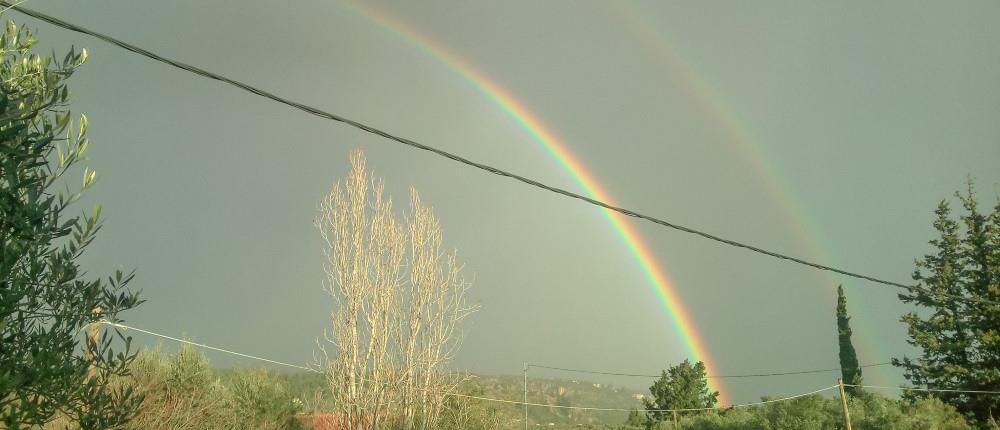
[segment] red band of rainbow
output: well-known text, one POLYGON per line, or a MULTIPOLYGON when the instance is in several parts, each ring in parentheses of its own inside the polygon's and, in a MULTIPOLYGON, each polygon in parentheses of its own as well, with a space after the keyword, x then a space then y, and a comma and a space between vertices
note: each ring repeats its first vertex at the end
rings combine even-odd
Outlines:
MULTIPOLYGON (((503 110, 506 114, 525 130, 557 160, 590 197, 612 204, 614 201, 556 134, 500 84, 443 45, 390 16, 365 5, 350 3, 354 9, 386 30, 399 36, 415 47, 447 65, 503 110)), ((647 278, 674 322, 674 327, 692 359, 703 362, 709 375, 717 374, 715 366, 689 314, 682 304, 673 285, 645 242, 626 218, 612 211, 604 210, 605 217, 642 268, 647 278)), ((729 404, 728 397, 718 381, 709 379, 709 389, 719 391, 719 404, 729 404)))

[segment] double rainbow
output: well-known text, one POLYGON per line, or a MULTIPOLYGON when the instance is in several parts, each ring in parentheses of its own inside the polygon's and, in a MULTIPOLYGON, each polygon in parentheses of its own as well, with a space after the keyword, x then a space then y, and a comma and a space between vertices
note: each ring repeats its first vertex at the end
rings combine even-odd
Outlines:
MULTIPOLYGON (((736 110, 724 103, 725 98, 704 78, 705 74, 696 68, 691 55, 677 50, 666 31, 668 27, 658 25, 650 19, 656 15, 635 2, 608 2, 602 4, 606 17, 620 21, 618 27, 630 32, 633 40, 652 62, 658 63, 686 94, 685 100, 690 102, 717 126, 716 128, 757 174, 764 184, 776 206, 782 208, 781 224, 792 229, 804 251, 814 260, 837 264, 836 253, 822 245, 832 243, 823 234, 823 230, 799 203, 788 179, 782 176, 781 169, 772 162, 773 157, 766 152, 766 145, 754 138, 752 127, 740 120, 736 110)), ((883 361, 889 354, 879 349, 869 334, 871 325, 867 318, 863 300, 850 300, 850 307, 854 329, 854 341, 860 352, 876 361, 883 361)), ((843 279, 824 271, 818 276, 821 287, 827 287, 825 298, 831 305, 831 316, 835 288, 843 279)), ((866 380, 888 385, 897 383, 886 375, 884 368, 870 368, 865 370, 866 380)))
MULTIPOLYGON (((390 16, 365 5, 350 3, 356 11, 388 31, 399 36, 416 48, 437 59, 448 66, 499 107, 549 152, 590 197, 612 204, 614 200, 579 160, 572 153, 567 145, 533 113, 510 92, 489 76, 441 44, 390 16)), ((703 362, 709 375, 717 374, 716 367, 687 311, 680 301, 675 288, 641 236, 624 216, 609 210, 603 210, 605 217, 629 251, 636 259, 673 321, 676 332, 685 345, 692 359, 703 362)), ((709 379, 709 388, 720 393, 719 402, 724 405, 729 403, 728 397, 718 382, 709 379)))

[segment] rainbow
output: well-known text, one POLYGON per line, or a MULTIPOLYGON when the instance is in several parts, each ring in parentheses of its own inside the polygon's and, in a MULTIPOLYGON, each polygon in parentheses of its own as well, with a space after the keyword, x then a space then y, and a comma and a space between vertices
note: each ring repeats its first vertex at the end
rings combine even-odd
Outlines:
MULTIPOLYGON (((619 25, 632 33, 633 39, 657 60, 685 93, 686 99, 694 103, 703 114, 714 121, 725 139, 742 152, 742 159, 748 161, 759 178, 763 180, 772 200, 782 209, 783 225, 791 226, 805 251, 813 260, 838 264, 832 253, 825 250, 819 243, 830 243, 821 234, 823 229, 816 225, 797 202, 787 180, 782 177, 779 169, 770 162, 772 158, 766 153, 765 146, 753 139, 749 126, 740 122, 737 115, 722 102, 718 93, 671 44, 666 34, 648 20, 650 14, 638 9, 640 4, 625 2, 609 2, 601 4, 609 11, 605 16, 622 20, 619 25)), ((854 342, 870 358, 868 362, 883 361, 888 355, 879 352, 870 336, 863 336, 859 326, 865 326, 863 300, 851 300, 850 304, 855 335, 854 342)), ((831 294, 841 281, 835 276, 826 272, 821 281, 831 294)), ((871 374, 879 368, 869 368, 865 370, 865 377, 878 376, 874 379, 885 385, 893 385, 884 373, 871 374)))
MULTIPOLYGON (((353 9, 391 33, 396 34, 418 49, 437 59, 451 68, 499 107, 548 151, 551 156, 559 163, 590 197, 613 205, 614 200, 580 161, 572 153, 567 145, 533 113, 510 92, 489 76, 438 42, 422 34, 391 16, 366 5, 349 2, 353 9)), ((642 237, 624 216, 609 210, 603 210, 605 217, 629 251, 634 256, 674 322, 674 326, 692 359, 703 362, 709 375, 718 374, 714 361, 703 343, 690 315, 681 302, 674 286, 642 237)), ((729 398, 718 380, 708 379, 709 389, 720 392, 719 403, 725 405, 729 404, 729 398)))

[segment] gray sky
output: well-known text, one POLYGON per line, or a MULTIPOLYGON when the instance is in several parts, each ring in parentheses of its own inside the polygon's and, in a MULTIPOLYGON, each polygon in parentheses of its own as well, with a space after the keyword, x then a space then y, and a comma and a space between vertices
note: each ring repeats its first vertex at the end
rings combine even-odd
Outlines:
MULTIPOLYGON (((995 2, 771 3, 712 2, 611 4, 575 2, 398 2, 372 6, 441 44, 493 78, 551 128, 621 205, 726 237, 907 283, 916 258, 927 251, 933 207, 973 175, 985 204, 1000 194, 1000 54, 1000 7, 995 2)), ((689 355, 675 327, 637 263, 596 208, 446 161, 176 70, 97 41, 13 14, 36 29, 45 49, 63 53, 71 44, 89 49, 91 59, 70 82, 74 110, 89 115, 93 165, 101 177, 90 198, 104 206, 107 224, 86 259, 93 274, 132 267, 148 302, 124 318, 139 327, 298 364, 311 361, 315 340, 328 322, 332 302, 321 290, 321 241, 311 223, 318 200, 347 170, 347 152, 362 147, 401 207, 412 184, 442 219, 447 244, 456 249, 477 281, 474 294, 481 305, 456 365, 475 372, 516 374, 524 361, 559 366, 654 374, 689 355)), ((534 138, 452 68, 351 8, 332 2, 196 1, 156 2, 31 0, 26 5, 166 55, 453 152, 576 191, 583 191, 534 138)), ((635 227, 667 271, 719 373, 734 374, 836 367, 835 286, 845 284, 861 362, 871 364, 908 352, 896 290, 799 267, 640 222, 635 227)), ((722 385, 735 401, 753 401, 760 395, 809 391, 835 382, 833 374, 730 380, 722 385)), ((532 372, 536 376, 563 376, 644 387, 651 381, 532 372)), ((865 370, 869 383, 902 383, 895 369, 865 370)), ((211 354, 218 366, 256 364, 211 354)))

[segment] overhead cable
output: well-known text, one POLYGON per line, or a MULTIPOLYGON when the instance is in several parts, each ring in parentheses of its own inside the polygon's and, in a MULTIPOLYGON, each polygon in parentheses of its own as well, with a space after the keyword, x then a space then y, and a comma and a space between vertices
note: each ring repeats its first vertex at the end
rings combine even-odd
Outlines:
MULTIPOLYGON (((128 330, 132 330, 165 339, 242 357, 295 368, 317 373, 323 373, 315 369, 261 357, 203 344, 134 327, 119 323, 103 320, 96 323, 128 330)), ((501 399, 463 394, 449 391, 434 391, 440 394, 457 397, 502 403, 540 407, 581 410, 604 411, 629 411, 633 409, 554 405, 501 399)), ((684 412, 697 411, 720 410, 753 406, 790 400, 811 395, 839 387, 836 385, 804 393, 785 397, 744 404, 735 404, 730 406, 705 408, 663 409, 645 410, 652 412, 684 412)))
POLYGON ((298 102, 283 97, 239 81, 176 60, 170 59, 150 51, 118 39, 65 21, 43 13, 18 6, 7 1, 0 0, 0 5, 9 7, 16 11, 59 27, 93 37, 156 61, 214 80, 228 84, 243 90, 305 112, 318 117, 343 123, 366 132, 418 149, 491 173, 516 180, 525 184, 568 197, 580 200, 626 216, 645 220, 655 224, 698 236, 709 240, 802 265, 880 284, 904 289, 910 291, 922 291, 928 294, 936 294, 961 300, 992 304, 1000 303, 981 299, 952 296, 942 293, 933 293, 916 285, 908 285, 821 264, 715 235, 621 207, 557 187, 489 165, 471 160, 453 153, 384 131, 378 128, 298 102))
POLYGON ((322 373, 315 369, 304 366, 297 365, 237 352, 221 348, 203 344, 150 331, 118 323, 102 320, 97 323, 107 325, 127 330, 132 330, 153 336, 178 342, 194 346, 212 350, 270 363, 299 369, 318 373, 322 373))
MULTIPOLYGON (((318 370, 303 366, 296 365, 221 348, 198 343, 118 323, 102 320, 97 323, 112 326, 123 329, 136 331, 158 337, 212 350, 261 361, 300 369, 317 373, 323 373, 318 370)), ((463 394, 450 391, 434 391, 440 394, 456 397, 516 405, 576 410, 629 412, 635 409, 582 406, 553 405, 538 403, 494 398, 463 394)), ((706 408, 652 409, 646 409, 647 412, 687 412, 717 410, 724 410, 756 406, 772 403, 787 401, 815 394, 840 387, 838 385, 831 386, 800 394, 748 403, 706 408)), ((844 386, 868 388, 907 390, 938 392, 950 392, 988 394, 1000 394, 1000 391, 937 389, 929 389, 910 387, 896 387, 865 385, 843 384, 844 386)))
MULTIPOLYGON (((823 373, 843 370, 840 368, 830 368, 828 369, 820 369, 788 372, 766 373, 723 375, 707 375, 704 379, 745 378, 793 375, 823 373)), ((638 377, 650 377, 657 378, 663 375, 642 374, 622 373, 565 368, 533 364, 526 365, 530 368, 532 367, 570 372, 615 376, 638 377)), ((879 363, 868 364, 859 366, 860 368, 864 368, 882 366, 891 364, 891 362, 883 362, 879 363)))
MULTIPOLYGON (((798 398, 812 395, 829 390, 838 388, 838 384, 805 393, 784 397, 743 404, 735 404, 728 406, 722 406, 706 408, 653 409, 643 409, 644 412, 690 412, 699 411, 722 410, 755 406, 791 400, 798 398)), ((453 393, 445 393, 453 396, 466 398, 510 404, 563 409, 599 411, 615 411, 628 412, 636 409, 616 408, 554 405, 483 397, 453 393)))
POLYGON ((882 389, 906 391, 937 392, 959 393, 980 394, 989 394, 1000 395, 1000 391, 976 390, 952 389, 938 389, 914 387, 906 387, 900 386, 896 387, 890 386, 865 385, 861 384, 842 384, 845 386, 865 388, 882 389))

